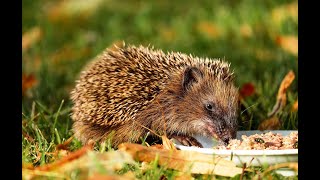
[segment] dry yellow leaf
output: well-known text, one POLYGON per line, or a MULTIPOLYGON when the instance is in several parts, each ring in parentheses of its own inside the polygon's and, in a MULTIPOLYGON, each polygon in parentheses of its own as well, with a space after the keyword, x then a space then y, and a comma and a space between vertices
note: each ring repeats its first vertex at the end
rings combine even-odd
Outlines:
POLYGON ((205 34, 210 38, 215 39, 221 36, 221 31, 219 27, 213 23, 212 22, 202 21, 203 22, 199 22, 196 26, 198 31, 205 34))
POLYGON ((276 39, 276 43, 283 49, 288 52, 296 56, 298 55, 298 38, 295 36, 278 36, 276 39))
POLYGON ((276 130, 280 129, 281 125, 279 118, 275 116, 272 117, 264 120, 259 124, 258 129, 262 131, 265 130, 276 130))
POLYGON ((266 48, 254 48, 256 49, 252 50, 255 55, 257 59, 262 60, 271 60, 275 58, 276 58, 275 53, 270 50, 266 48))
POLYGON ((289 4, 284 4, 286 5, 279 6, 275 8, 271 11, 271 16, 273 21, 276 25, 280 25, 282 22, 288 18, 292 18, 295 22, 298 22, 298 1, 296 1, 289 4))
POLYGON ((177 151, 161 149, 151 148, 153 147, 146 147, 138 144, 124 143, 118 146, 119 150, 127 152, 132 155, 135 160, 149 162, 154 161, 157 156, 159 165, 166 166, 167 168, 174 169, 179 171, 192 173, 197 174, 213 174, 223 176, 232 177, 238 174, 242 174, 242 168, 236 167, 235 163, 231 161, 226 160, 222 157, 204 154, 198 152, 188 151, 183 151, 177 150, 177 151))
POLYGON ((129 175, 129 173, 124 174, 126 175, 110 175, 106 174, 94 173, 93 175, 89 176, 88 180, 134 180, 136 179, 134 175, 135 174, 129 175))
POLYGON ((285 106, 287 98, 286 97, 286 93, 287 89, 291 84, 293 81, 295 77, 294 71, 290 70, 281 83, 280 87, 279 88, 277 97, 277 101, 273 108, 273 110, 269 113, 268 114, 269 117, 273 116, 278 112, 285 106))
POLYGON ((86 47, 81 49, 80 50, 70 46, 71 45, 67 44, 65 45, 53 53, 49 55, 49 59, 54 63, 52 64, 59 64, 62 60, 66 60, 70 61, 75 60, 79 58, 84 57, 89 55, 91 51, 91 49, 90 47, 86 47))
MULTIPOLYGON (((64 179, 69 179, 67 176, 71 171, 76 170, 81 170, 79 176, 83 177, 87 177, 91 174, 95 174, 99 173, 100 168, 104 168, 108 173, 106 177, 115 175, 117 171, 121 169, 127 164, 136 164, 136 162, 132 159, 131 155, 125 152, 121 151, 110 151, 102 153, 97 152, 92 150, 92 146, 88 145, 75 152, 73 152, 59 160, 53 163, 38 167, 35 168, 31 167, 22 167, 22 177, 33 177, 37 176, 54 177, 58 176, 64 179)), ((134 178, 132 174, 128 173, 122 176, 124 178, 130 179, 134 178)), ((122 178, 119 176, 114 176, 117 178, 122 178)))
POLYGON ((42 29, 41 31, 40 27, 36 26, 37 27, 34 27, 28 31, 23 34, 22 37, 22 51, 25 51, 31 47, 31 45, 32 45, 40 40, 42 35, 42 29))
POLYGON ((294 112, 298 111, 298 100, 296 100, 293 105, 291 110, 294 112))
POLYGON ((93 146, 91 145, 88 145, 84 146, 80 149, 76 151, 71 153, 67 156, 66 156, 59 160, 54 162, 54 163, 43 165, 45 166, 40 166, 36 168, 35 169, 35 170, 46 171, 50 171, 56 169, 58 169, 65 164, 68 164, 70 162, 80 158, 81 157, 85 155, 88 151, 93 149, 93 146))
POLYGON ((83 19, 88 19, 99 7, 103 6, 104 3, 106 3, 106 0, 89 0, 91 1, 85 0, 63 0, 65 1, 60 1, 52 5, 48 10, 48 16, 49 20, 56 22, 62 21, 62 22, 73 19, 71 20, 75 21, 75 18, 85 20, 83 19))
POLYGON ((240 26, 240 33, 243 37, 247 38, 252 36, 252 30, 251 26, 247 24, 244 24, 240 26))
POLYGON ((196 179, 190 174, 192 173, 187 173, 179 172, 174 178, 174 180, 191 180, 196 179))
POLYGON ((160 31, 159 29, 161 37, 163 37, 163 40, 167 41, 165 42, 170 42, 174 40, 176 36, 176 33, 172 28, 168 27, 162 27, 164 28, 160 28, 160 31))

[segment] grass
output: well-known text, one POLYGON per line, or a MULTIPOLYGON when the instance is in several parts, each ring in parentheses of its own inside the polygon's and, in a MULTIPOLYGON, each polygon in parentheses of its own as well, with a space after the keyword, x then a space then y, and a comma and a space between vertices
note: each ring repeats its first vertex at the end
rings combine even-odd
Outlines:
MULTIPOLYGON (((23 130, 22 143, 22 163, 38 166, 53 162, 57 159, 52 153, 56 148, 57 144, 64 142, 73 134, 71 130, 72 122, 70 118, 71 106, 69 95, 81 70, 87 62, 113 43, 122 40, 129 44, 137 44, 150 45, 168 51, 179 51, 203 57, 217 57, 224 58, 230 62, 236 76, 236 85, 240 88, 244 83, 251 82, 255 88, 255 94, 244 99, 244 104, 246 110, 239 119, 241 130, 253 130, 257 129, 261 121, 267 118, 267 114, 273 109, 280 84, 285 75, 292 69, 297 77, 287 91, 287 104, 278 116, 282 123, 280 129, 298 129, 298 112, 292 112, 291 107, 298 97, 298 87, 297 78, 298 74, 297 55, 285 49, 291 44, 278 45, 276 38, 288 36, 297 37, 298 30, 297 13, 293 7, 297 6, 297 1, 286 0, 280 1, 259 1, 251 0, 233 1, 212 0, 196 1, 126 1, 102 0, 103 3, 92 10, 82 11, 76 5, 81 3, 73 3, 71 7, 78 8, 78 11, 69 9, 65 12, 63 1, 35 0, 31 1, 23 1, 22 33, 28 32, 32 27, 40 27, 42 34, 39 40, 23 51, 22 70, 23 75, 32 75, 37 82, 26 90, 22 102, 22 126, 23 130)), ((136 168, 137 178, 150 179, 161 174, 170 179, 174 176, 175 172, 156 166, 151 171, 142 175, 136 168)), ((72 151, 78 149, 83 145, 74 138, 70 146, 72 151)), ((271 177, 283 179, 280 175, 271 172, 271 177)), ((253 175, 249 173, 245 175, 249 180, 253 175)), ((205 179, 205 176, 196 176, 196 179, 205 179)), ((91 3, 100 3, 96 0, 91 3)), ((70 0, 66 2, 77 2, 70 0)))

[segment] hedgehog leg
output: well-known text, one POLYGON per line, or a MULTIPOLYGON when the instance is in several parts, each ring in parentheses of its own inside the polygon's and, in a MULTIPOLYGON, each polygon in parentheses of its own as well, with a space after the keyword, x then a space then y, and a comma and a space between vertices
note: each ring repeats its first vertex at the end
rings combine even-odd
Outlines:
POLYGON ((170 138, 172 138, 176 140, 182 144, 182 145, 187 146, 194 146, 198 147, 203 148, 202 144, 200 143, 194 138, 190 136, 176 135, 171 135, 170 138))
POLYGON ((100 126, 99 126, 89 123, 81 121, 75 121, 73 124, 73 128, 74 136, 78 139, 84 144, 87 144, 93 141, 101 143, 101 140, 104 140, 107 135, 109 134, 108 131, 100 126))

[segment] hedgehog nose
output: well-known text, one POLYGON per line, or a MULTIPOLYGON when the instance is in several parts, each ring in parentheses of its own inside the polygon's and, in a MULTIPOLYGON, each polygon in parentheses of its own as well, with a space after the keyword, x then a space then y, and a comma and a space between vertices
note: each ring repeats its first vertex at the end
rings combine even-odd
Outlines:
POLYGON ((224 137, 223 141, 225 144, 226 145, 229 143, 230 139, 229 137, 225 138, 224 137))

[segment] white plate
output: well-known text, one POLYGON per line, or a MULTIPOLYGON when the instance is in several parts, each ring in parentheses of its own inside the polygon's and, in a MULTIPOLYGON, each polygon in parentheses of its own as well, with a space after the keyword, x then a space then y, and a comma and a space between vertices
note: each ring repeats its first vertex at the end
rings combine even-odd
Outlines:
MULTIPOLYGON (((246 163, 246 165, 257 166, 271 165, 280 163, 289 162, 298 162, 298 149, 276 150, 221 150, 213 149, 214 145, 217 143, 212 139, 200 136, 195 136, 196 139, 202 144, 204 148, 192 147, 185 146, 177 144, 175 144, 176 147, 182 150, 194 151, 199 152, 205 154, 210 154, 214 155, 221 156, 228 160, 231 160, 236 163, 236 165, 242 167, 243 163, 246 163)), ((269 132, 271 131, 261 131, 255 130, 257 131, 237 131, 237 139, 241 139, 242 134, 247 136, 255 134, 260 134, 265 132, 269 132)), ((270 132, 282 134, 284 136, 288 135, 292 132, 296 132, 298 131, 280 130, 275 131, 270 132)), ((284 171, 283 175, 287 176, 294 175, 290 170, 288 171, 284 171)))

